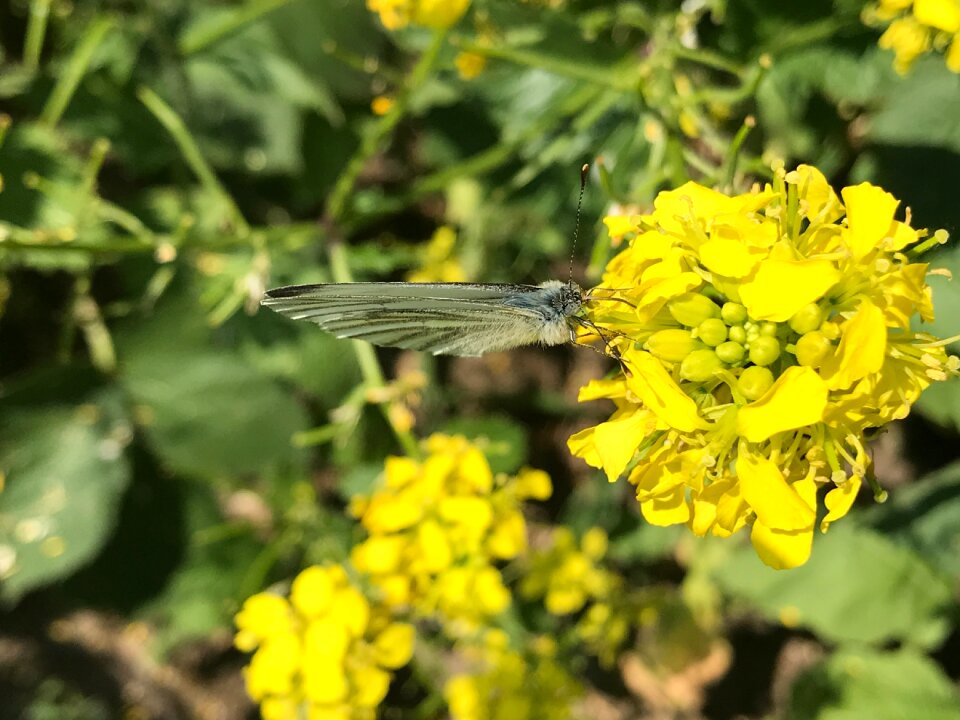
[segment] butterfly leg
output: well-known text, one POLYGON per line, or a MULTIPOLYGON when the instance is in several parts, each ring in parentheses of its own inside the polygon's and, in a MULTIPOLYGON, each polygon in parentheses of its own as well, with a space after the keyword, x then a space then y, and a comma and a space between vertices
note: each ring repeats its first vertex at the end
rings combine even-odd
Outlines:
MULTIPOLYGON (((615 346, 611 344, 609 339, 597 325, 588 319, 580 317, 574 317, 573 320, 580 325, 589 328, 598 335, 604 345, 606 353, 589 344, 578 342, 575 330, 571 327, 570 332, 571 342, 576 345, 590 348, 596 352, 612 357, 618 362, 624 374, 628 377, 632 377, 632 373, 627 366, 620 352, 615 346)), ((616 334, 623 336, 621 333, 616 334)))

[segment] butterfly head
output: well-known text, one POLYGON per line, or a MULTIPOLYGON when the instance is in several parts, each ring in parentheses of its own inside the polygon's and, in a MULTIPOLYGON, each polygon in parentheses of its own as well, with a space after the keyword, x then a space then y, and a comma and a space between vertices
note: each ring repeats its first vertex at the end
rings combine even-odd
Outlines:
POLYGON ((554 302, 556 309, 564 316, 568 317, 574 315, 579 312, 583 304, 583 290, 576 284, 571 281, 561 286, 554 302))

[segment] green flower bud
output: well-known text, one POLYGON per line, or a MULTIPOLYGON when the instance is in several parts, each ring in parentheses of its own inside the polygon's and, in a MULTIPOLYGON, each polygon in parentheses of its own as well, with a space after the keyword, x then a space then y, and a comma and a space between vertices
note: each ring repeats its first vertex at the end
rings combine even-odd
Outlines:
POLYGON ((680 368, 680 377, 695 382, 704 382, 712 378, 715 372, 723 368, 723 363, 712 349, 701 349, 691 352, 683 361, 680 368))
POLYGON ((810 303, 802 308, 790 318, 789 323, 790 328, 795 332, 801 335, 818 329, 824 320, 824 311, 815 303, 810 303))
POLYGON ((752 342, 760 337, 760 327, 757 325, 750 325, 745 328, 746 332, 746 338, 747 342, 752 342))
POLYGON ((724 342, 727 338, 727 327, 720 318, 709 318, 700 323, 697 329, 697 335, 707 346, 714 347, 724 342))
POLYGON ((733 302, 726 302, 721 309, 721 317, 727 325, 742 325, 747 319, 747 312, 745 307, 741 304, 733 302))
POLYGON ((760 335, 763 336, 776 337, 778 330, 778 324, 773 322, 763 322, 760 326, 760 335))
POLYGON ((764 395, 774 383, 774 378, 772 373, 767 367, 751 366, 744 369, 738 380, 738 388, 741 394, 747 399, 751 401, 756 400, 764 395))
POLYGON ((744 358, 746 351, 743 345, 739 343, 731 341, 727 341, 722 343, 715 348, 716 355, 725 363, 730 365, 739 363, 744 358))
POLYGON ((668 310, 675 320, 682 325, 693 328, 698 326, 707 318, 719 317, 720 309, 713 301, 702 295, 691 293, 686 293, 675 298, 668 303, 668 310))
POLYGON ((689 330, 676 328, 659 331, 650 336, 643 347, 659 359, 669 362, 680 362, 695 350, 702 348, 704 344, 694 339, 689 330))
POLYGON ((831 353, 833 348, 831 342, 819 331, 811 331, 800 337, 796 343, 795 354, 800 365, 816 368, 820 366, 831 353))
POLYGON ((747 332, 742 326, 732 326, 728 332, 728 338, 729 340, 739 344, 744 344, 747 339, 747 332))
POLYGON ((781 349, 779 341, 773 337, 762 335, 751 341, 749 352, 749 358, 755 365, 764 366, 770 365, 779 358, 781 349))

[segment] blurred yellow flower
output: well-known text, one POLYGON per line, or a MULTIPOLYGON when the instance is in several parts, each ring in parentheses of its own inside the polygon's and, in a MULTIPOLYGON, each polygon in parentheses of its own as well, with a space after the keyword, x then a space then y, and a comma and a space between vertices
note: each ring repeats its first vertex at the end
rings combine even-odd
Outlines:
POLYGON ((371 111, 378 116, 382 116, 388 113, 393 106, 395 101, 392 97, 381 95, 377 95, 371 102, 371 111))
POLYGON ((454 229, 448 226, 440 226, 434 233, 422 252, 419 268, 410 272, 407 276, 408 282, 462 282, 467 280, 467 275, 455 251, 457 237, 454 229))
POLYGON ((471 0, 367 0, 367 6, 370 10, 379 14, 382 23, 387 30, 397 30, 409 24, 421 25, 435 29, 443 29, 454 25, 467 10, 471 0))
POLYGON ((571 436, 569 448, 614 481, 627 472, 647 521, 656 525, 687 524, 695 534, 727 536, 749 525, 753 544, 763 562, 780 569, 804 564, 811 550, 818 488, 826 486, 824 530, 851 507, 871 462, 863 438, 867 431, 906 416, 917 397, 929 384, 956 374, 959 360, 946 354, 943 340, 910 330, 911 317, 932 320, 933 309, 926 281, 927 265, 913 261, 924 249, 947 240, 944 231, 918 245, 925 234, 894 218, 899 201, 870 183, 844 188, 838 198, 818 169, 803 165, 793 172, 777 171, 773 186, 730 197, 693 183, 657 196, 652 214, 638 218, 628 247, 611 261, 587 311, 590 318, 613 337, 631 374, 591 383, 581 390, 581 400, 609 398, 618 406, 610 420, 571 436), (603 297, 617 297, 623 302, 602 302, 603 297))
POLYGON ((354 548, 351 561, 357 570, 369 576, 391 607, 409 607, 422 616, 440 616, 452 633, 472 629, 507 608, 511 600, 495 562, 515 558, 526 549, 526 525, 519 506, 526 498, 545 499, 552 493, 549 478, 543 471, 523 470, 514 478, 494 476, 481 450, 462 437, 435 434, 424 442, 427 457, 422 462, 403 457, 388 457, 381 487, 368 497, 354 497, 351 508, 370 536, 354 548))
POLYGON ((293 580, 289 599, 263 592, 248 598, 234 620, 238 629, 234 642, 239 649, 254 653, 244 673, 248 694, 259 703, 264 720, 296 720, 303 717, 341 718, 345 720, 373 720, 377 707, 386 695, 391 679, 390 671, 403 666, 410 660, 413 651, 414 629, 412 625, 394 622, 385 608, 373 606, 351 582, 341 565, 315 566, 306 569, 293 580))
POLYGON ((960 0, 880 0, 867 6, 863 13, 864 22, 871 25, 886 26, 885 30, 879 41, 880 48, 893 50, 895 55, 894 66, 898 73, 905 74, 920 56, 932 50, 945 51, 947 67, 953 72, 960 73, 960 0))
POLYGON ((606 532, 596 526, 585 533, 579 545, 570 529, 564 526, 554 529, 550 547, 533 553, 520 584, 520 593, 527 598, 544 598, 546 610, 555 615, 565 615, 580 611, 590 600, 606 597, 616 586, 617 578, 598 565, 606 552, 607 540, 606 532))
POLYGON ((565 720, 572 717, 573 704, 582 694, 582 687, 555 661, 556 644, 548 638, 536 638, 524 653, 511 648, 506 634, 499 630, 488 630, 478 644, 464 649, 465 658, 476 668, 474 673, 456 675, 447 682, 444 691, 453 720, 565 720))
POLYGON ((459 77, 464 80, 470 80, 474 79, 480 75, 486 67, 487 63, 487 56, 474 52, 459 52, 454 61, 459 77))

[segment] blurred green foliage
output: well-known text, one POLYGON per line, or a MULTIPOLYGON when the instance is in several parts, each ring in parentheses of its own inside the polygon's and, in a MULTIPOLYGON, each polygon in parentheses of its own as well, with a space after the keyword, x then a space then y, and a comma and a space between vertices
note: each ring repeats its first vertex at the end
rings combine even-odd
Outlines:
MULTIPOLYGON (((411 360, 389 350, 375 355, 256 309, 265 286, 342 279, 401 279, 439 224, 457 227, 459 259, 471 280, 529 282, 565 274, 575 216, 578 167, 597 161, 585 202, 575 272, 590 284, 614 251, 597 219, 614 203, 643 209, 661 189, 689 179, 737 189, 766 178, 773 158, 818 165, 837 185, 870 179, 910 206, 916 226, 960 231, 960 80, 932 56, 906 77, 896 76, 854 0, 752 3, 594 2, 476 1, 470 17, 437 46, 423 28, 386 33, 360 0, 248 0, 244 2, 16 0, 0 10, 0 595, 0 645, 15 636, 41 637, 48 622, 86 608, 151 624, 154 657, 168 664, 185 641, 215 644, 242 600, 308 563, 344 559, 357 531, 342 510, 349 497, 370 487, 386 455, 404 450, 368 392, 381 369, 400 376, 411 360), (453 60, 463 49, 487 53, 490 65, 474 81, 457 78, 453 60), (402 104, 395 128, 372 114, 369 103, 380 95, 402 104), (433 67, 411 86, 411 72, 434 51, 433 67)), ((882 482, 899 483, 886 506, 865 505, 817 541, 808 566, 776 574, 738 542, 710 542, 642 524, 630 496, 569 460, 563 442, 586 411, 575 406, 576 387, 604 370, 594 357, 563 350, 488 361, 420 360, 428 381, 415 414, 420 437, 438 429, 486 439, 493 469, 509 473, 525 463, 550 471, 556 496, 534 512, 540 521, 609 530, 612 561, 631 582, 663 591, 663 608, 682 606, 684 622, 735 644, 734 664, 700 711, 708 717, 957 718, 960 464, 933 471, 957 457, 960 387, 956 379, 930 390, 877 465, 882 482), (773 665, 770 637, 816 641, 820 654, 792 669, 788 698, 771 698, 770 677, 749 673, 751 653, 773 665)), ((39 717, 96 717, 100 702, 83 677, 44 669, 19 676, 0 658, 0 694, 39 717)), ((952 337, 960 327, 960 290, 945 277, 934 277, 935 333, 952 337)), ((439 692, 422 678, 408 678, 391 717, 442 717, 413 707, 439 692)), ((651 698, 629 696, 617 671, 576 665, 600 693, 643 707, 651 698)), ((933 263, 960 274, 960 253, 947 246, 933 263)))

